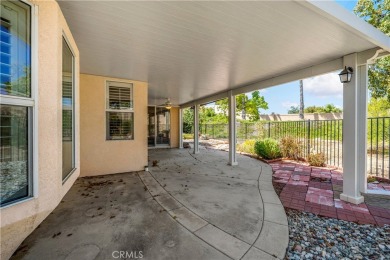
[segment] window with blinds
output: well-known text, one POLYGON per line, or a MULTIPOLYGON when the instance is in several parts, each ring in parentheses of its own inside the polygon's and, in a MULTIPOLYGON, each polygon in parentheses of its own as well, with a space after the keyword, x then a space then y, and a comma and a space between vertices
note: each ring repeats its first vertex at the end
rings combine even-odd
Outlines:
POLYGON ((119 110, 132 110, 133 106, 132 101, 132 85, 130 84, 126 87, 120 86, 116 86, 116 84, 110 83, 114 85, 109 85, 108 92, 108 109, 119 110))
POLYGON ((107 95, 106 118, 106 136, 107 140, 134 140, 134 124, 133 101, 133 85, 129 83, 117 82, 107 82, 107 95))
POLYGON ((72 141, 73 129, 73 118, 72 120, 73 114, 73 88, 72 79, 67 77, 63 76, 62 89, 62 105, 63 103, 62 110, 62 131, 63 141, 72 141))
POLYGON ((33 151, 33 136, 37 134, 34 131, 33 122, 35 108, 34 99, 31 95, 31 69, 32 51, 35 51, 34 43, 31 42, 30 31, 31 33, 31 6, 21 1, 10 1, 0 0, 0 7, 0 121, 0 207, 14 203, 33 196, 33 161, 37 158, 33 151))
POLYGON ((62 43, 62 138, 62 177, 65 181, 75 168, 75 108, 75 98, 74 94, 75 90, 74 79, 74 56, 71 49, 68 44, 65 38, 63 36, 62 43))

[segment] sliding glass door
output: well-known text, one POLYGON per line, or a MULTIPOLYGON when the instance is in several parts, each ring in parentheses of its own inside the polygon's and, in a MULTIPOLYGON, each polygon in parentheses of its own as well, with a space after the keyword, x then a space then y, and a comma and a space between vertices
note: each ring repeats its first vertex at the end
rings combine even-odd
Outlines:
POLYGON ((164 107, 160 107, 150 106, 148 108, 148 147, 155 147, 157 146, 162 147, 170 147, 170 111, 164 107))
POLYGON ((155 129, 156 122, 155 124, 156 118, 156 107, 152 106, 149 106, 148 109, 148 146, 150 147, 154 147, 156 144, 156 127, 155 129))
POLYGON ((157 129, 157 133, 156 144, 158 145, 162 145, 169 146, 170 144, 170 110, 169 110, 164 107, 156 107, 156 111, 157 129))

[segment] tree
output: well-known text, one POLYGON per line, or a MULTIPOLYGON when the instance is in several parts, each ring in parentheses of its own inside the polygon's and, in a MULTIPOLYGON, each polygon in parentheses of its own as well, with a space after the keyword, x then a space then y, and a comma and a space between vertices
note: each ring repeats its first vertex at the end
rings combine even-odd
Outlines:
POLYGON ((342 109, 338 108, 332 104, 328 104, 322 107, 322 112, 325 113, 341 113, 342 111, 342 109))
POLYGON ((247 111, 247 107, 249 100, 248 96, 247 96, 244 94, 240 94, 236 96, 236 102, 237 110, 240 111, 241 111, 241 116, 243 120, 246 120, 247 111))
POLYGON ((187 108, 183 110, 183 132, 186 133, 191 133, 192 131, 192 127, 194 120, 193 113, 193 109, 189 108, 187 108))
POLYGON ((256 91, 252 92, 252 97, 246 104, 246 112, 249 114, 250 118, 251 121, 255 121, 260 119, 260 109, 264 109, 264 110, 268 109, 268 104, 265 100, 263 95, 262 97, 260 94, 260 91, 256 91))
MULTIPOLYGON (((243 117, 244 120, 248 114, 250 120, 253 121, 259 120, 260 116, 260 109, 268 109, 268 104, 265 100, 263 96, 260 95, 260 91, 253 91, 250 98, 245 94, 240 94, 236 96, 236 109, 241 112, 242 115, 245 115, 245 118, 243 117)), ((220 111, 225 115, 227 116, 228 108, 228 99, 221 99, 223 100, 216 101, 216 105, 218 106, 220 111)))
POLYGON ((300 80, 300 101, 299 114, 299 118, 303 120, 304 118, 304 103, 303 86, 303 80, 300 80))
POLYGON ((331 104, 327 104, 323 106, 310 106, 305 109, 305 113, 338 113, 342 112, 342 109, 338 108, 335 105, 331 104))
POLYGON ((202 124, 213 122, 216 116, 217 115, 215 111, 212 107, 200 106, 199 113, 199 123, 202 124))
POLYGON ((223 115, 227 116, 228 114, 228 98, 224 98, 226 99, 222 99, 215 102, 216 106, 218 106, 218 110, 221 111, 223 115))
MULTIPOLYGON (((362 18, 369 23, 390 37, 390 0, 359 0, 357 4, 354 9, 355 14, 362 18)), ((371 96, 374 98, 386 98, 390 103, 390 56, 388 56, 377 60, 375 64, 368 70, 369 82, 368 87, 371 92, 371 96)))
POLYGON ((298 110, 300 110, 298 106, 291 106, 289 110, 288 109, 288 114, 299 114, 300 111, 298 110))
POLYGON ((377 117, 390 116, 390 102, 385 98, 380 98, 374 99, 376 98, 371 98, 368 104, 368 113, 369 117, 377 117))

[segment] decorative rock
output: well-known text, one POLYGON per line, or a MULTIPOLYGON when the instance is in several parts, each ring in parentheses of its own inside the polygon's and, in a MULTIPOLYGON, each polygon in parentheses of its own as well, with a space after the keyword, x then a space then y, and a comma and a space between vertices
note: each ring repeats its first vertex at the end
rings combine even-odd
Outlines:
POLYGON ((361 225, 351 222, 330 218, 320 217, 314 214, 287 209, 286 211, 288 219, 290 238, 288 250, 286 255, 287 259, 389 259, 390 251, 390 226, 379 227, 370 225, 361 225))
POLYGON ((301 252, 302 251, 302 247, 301 246, 297 244, 296 246, 295 244, 294 251, 301 252))

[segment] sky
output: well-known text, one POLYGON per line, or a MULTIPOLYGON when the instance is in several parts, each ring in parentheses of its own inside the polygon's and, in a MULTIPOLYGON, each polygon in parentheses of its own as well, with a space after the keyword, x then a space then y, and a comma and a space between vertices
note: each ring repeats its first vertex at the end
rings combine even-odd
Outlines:
MULTIPOLYGON (((336 72, 304 80, 303 84, 304 86, 304 101, 305 107, 312 106, 312 105, 321 106, 328 104, 333 104, 337 107, 343 108, 343 94, 342 85, 339 80, 338 71, 336 72)), ((261 110, 261 114, 269 114, 273 112, 277 114, 286 114, 290 107, 299 105, 300 100, 299 91, 299 81, 296 81, 285 84, 261 90, 262 95, 264 96, 269 108, 268 110, 261 110)), ((348 1, 344 0, 345 1, 335 1, 338 3, 349 11, 352 11, 357 2, 356 0, 352 0, 348 1)))

